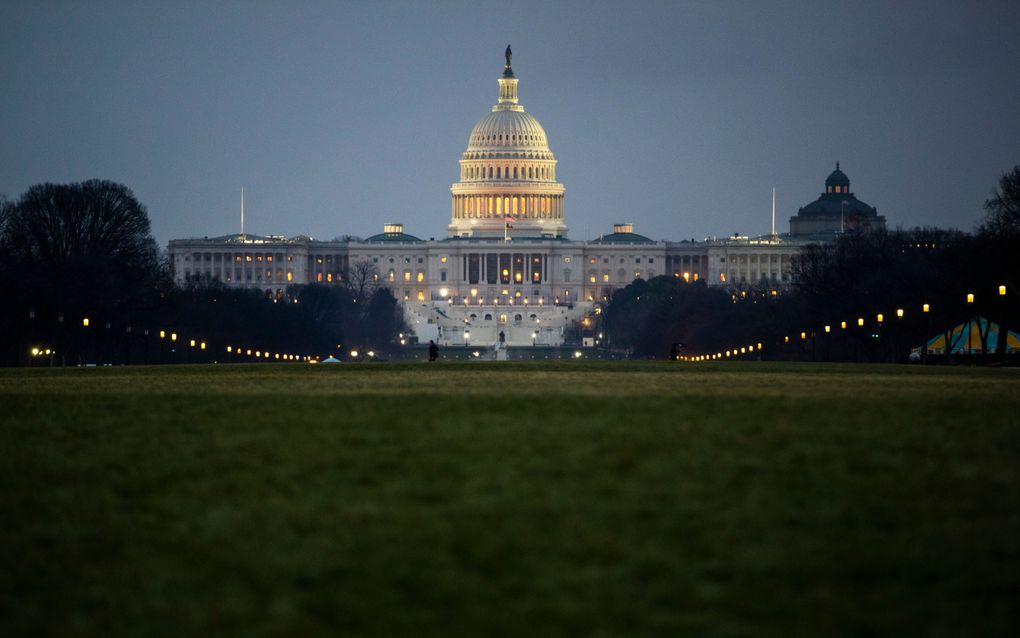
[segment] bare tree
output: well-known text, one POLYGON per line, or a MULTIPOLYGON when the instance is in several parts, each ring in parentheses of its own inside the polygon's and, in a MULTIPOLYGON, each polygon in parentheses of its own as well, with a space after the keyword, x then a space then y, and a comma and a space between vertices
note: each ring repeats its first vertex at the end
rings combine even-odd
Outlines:
POLYGON ((365 301, 367 296, 372 294, 379 285, 379 276, 378 271, 374 264, 366 260, 360 260, 350 264, 343 276, 343 280, 346 287, 350 292, 354 298, 356 302, 365 301))
POLYGON ((981 227, 983 233, 1000 236, 1013 237, 1020 235, 1020 164, 1000 177, 998 190, 994 193, 992 198, 985 201, 984 207, 987 213, 985 220, 981 227))

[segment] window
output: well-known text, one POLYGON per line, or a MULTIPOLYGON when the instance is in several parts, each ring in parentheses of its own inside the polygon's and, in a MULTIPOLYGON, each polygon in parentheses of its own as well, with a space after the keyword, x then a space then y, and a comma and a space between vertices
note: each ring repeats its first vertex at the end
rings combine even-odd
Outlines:
POLYGON ((417 272, 417 276, 416 278, 418 283, 420 283, 424 281, 424 275, 423 271, 419 271, 417 272))
POLYGON ((440 271, 440 279, 443 283, 447 281, 447 270, 444 269, 440 271))
POLYGON ((404 281, 406 282, 410 282, 411 280, 411 271, 409 270, 405 270, 404 273, 404 281))

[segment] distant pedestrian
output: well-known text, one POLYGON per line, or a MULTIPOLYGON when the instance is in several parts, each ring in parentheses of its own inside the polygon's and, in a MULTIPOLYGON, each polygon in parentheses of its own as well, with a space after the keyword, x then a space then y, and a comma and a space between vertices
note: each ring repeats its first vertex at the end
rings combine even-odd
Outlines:
POLYGON ((501 330, 498 335, 499 339, 499 347, 501 348, 505 348, 505 345, 506 339, 504 331, 501 330))
POLYGON ((430 339, 429 348, 429 361, 432 362, 436 361, 438 358, 438 348, 434 341, 430 339))

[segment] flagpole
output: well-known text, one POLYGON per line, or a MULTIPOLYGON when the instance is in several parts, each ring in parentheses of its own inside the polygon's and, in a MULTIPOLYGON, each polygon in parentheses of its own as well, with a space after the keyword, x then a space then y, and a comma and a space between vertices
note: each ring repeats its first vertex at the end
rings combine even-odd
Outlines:
POLYGON ((773 186, 772 193, 772 208, 771 231, 771 236, 773 239, 776 237, 775 224, 775 189, 773 186))
POLYGON ((240 232, 242 241, 246 240, 245 239, 244 226, 244 190, 242 186, 241 192, 240 213, 240 232))

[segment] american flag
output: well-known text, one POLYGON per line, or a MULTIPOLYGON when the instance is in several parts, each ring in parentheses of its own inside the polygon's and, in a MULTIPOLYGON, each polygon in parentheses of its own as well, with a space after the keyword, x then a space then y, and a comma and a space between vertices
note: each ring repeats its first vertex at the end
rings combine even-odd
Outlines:
POLYGON ((511 229, 513 228, 513 224, 515 220, 512 216, 508 215, 505 218, 505 225, 507 229, 511 229))

